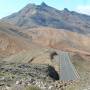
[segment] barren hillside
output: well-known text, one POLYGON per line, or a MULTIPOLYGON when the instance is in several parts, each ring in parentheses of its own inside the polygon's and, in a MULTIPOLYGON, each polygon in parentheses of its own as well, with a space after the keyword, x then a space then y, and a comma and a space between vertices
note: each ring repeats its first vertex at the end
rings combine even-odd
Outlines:
POLYGON ((21 51, 30 49, 32 47, 32 43, 29 42, 31 42, 29 37, 29 40, 27 40, 27 39, 23 33, 18 32, 18 28, 19 30, 21 29, 17 27, 12 25, 12 24, 7 23, 3 22, 0 22, 0 58, 3 57, 17 53, 21 51))
POLYGON ((90 49, 89 45, 90 43, 90 37, 88 36, 83 35, 78 33, 67 31, 63 29, 57 29, 49 28, 41 27, 39 28, 35 28, 26 30, 22 30, 22 32, 27 34, 28 35, 32 37, 32 41, 39 44, 44 46, 48 46, 53 48, 62 49, 60 50, 65 50, 69 48, 75 50, 73 49, 77 50, 88 51, 89 53, 90 49))

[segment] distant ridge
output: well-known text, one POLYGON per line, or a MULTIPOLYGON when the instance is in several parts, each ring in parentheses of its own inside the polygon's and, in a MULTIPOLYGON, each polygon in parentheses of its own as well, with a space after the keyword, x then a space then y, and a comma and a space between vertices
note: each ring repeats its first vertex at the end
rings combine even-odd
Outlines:
POLYGON ((89 35, 90 33, 90 16, 82 14, 72 11, 69 11, 66 7, 65 9, 61 11, 49 6, 44 2, 42 2, 41 5, 29 4, 23 8, 23 9, 18 12, 4 18, 2 20, 15 23, 15 25, 18 25, 20 27, 27 28, 25 29, 36 27, 50 27, 60 29, 64 29, 69 31, 81 33, 87 35, 89 35))

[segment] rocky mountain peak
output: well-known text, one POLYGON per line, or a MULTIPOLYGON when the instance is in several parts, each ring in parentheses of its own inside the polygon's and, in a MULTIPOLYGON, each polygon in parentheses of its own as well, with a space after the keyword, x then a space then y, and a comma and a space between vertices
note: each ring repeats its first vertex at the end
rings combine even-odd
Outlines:
POLYGON ((21 27, 26 28, 39 27, 41 26, 46 27, 50 27, 60 29, 66 29, 70 31, 75 32, 86 34, 90 33, 90 16, 85 15, 81 14, 80 14, 76 12, 72 13, 74 12, 70 11, 66 8, 65 7, 63 11, 61 11, 56 9, 50 6, 49 6, 44 2, 42 2, 41 5, 29 4, 23 8, 23 9, 18 12, 2 19, 5 21, 14 22, 16 26, 17 25, 21 27))
POLYGON ((63 11, 66 12, 71 12, 66 8, 65 7, 63 11))
POLYGON ((43 3, 42 1, 41 6, 47 6, 47 5, 44 1, 43 3))
POLYGON ((30 3, 23 8, 25 9, 26 8, 30 9, 36 6, 37 5, 33 4, 30 3))

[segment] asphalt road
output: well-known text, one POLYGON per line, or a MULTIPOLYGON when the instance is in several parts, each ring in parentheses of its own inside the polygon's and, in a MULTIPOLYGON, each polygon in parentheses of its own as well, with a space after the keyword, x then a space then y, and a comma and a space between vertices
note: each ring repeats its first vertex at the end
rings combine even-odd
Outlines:
POLYGON ((58 52, 58 56, 56 56, 56 60, 60 66, 59 69, 60 70, 59 74, 60 76, 60 80, 78 80, 79 78, 79 76, 73 64, 71 63, 70 58, 68 52, 58 52))

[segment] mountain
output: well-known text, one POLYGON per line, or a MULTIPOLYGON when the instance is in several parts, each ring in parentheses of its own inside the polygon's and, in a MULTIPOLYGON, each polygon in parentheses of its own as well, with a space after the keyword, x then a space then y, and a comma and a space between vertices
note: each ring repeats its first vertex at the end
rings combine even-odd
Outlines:
POLYGON ((41 5, 29 4, 22 9, 23 10, 18 11, 18 12, 6 17, 1 19, 1 23, 3 21, 12 24, 11 26, 9 25, 9 30, 10 30, 15 33, 19 34, 19 35, 25 39, 21 41, 27 40, 31 41, 31 42, 39 44, 41 46, 47 46, 60 49, 68 49, 66 48, 72 49, 72 48, 76 50, 76 49, 79 50, 90 51, 90 46, 89 48, 90 40, 90 16, 78 13, 73 11, 69 11, 69 10, 65 8, 65 9, 61 11, 49 6, 43 2, 41 5), (10 27, 13 25, 13 29, 10 29, 10 27), (14 28, 18 27, 18 29, 17 30, 14 28))
MULTIPOLYGON (((90 81, 90 45, 90 16, 84 15, 73 11, 69 11, 69 10, 65 8, 65 9, 61 11, 49 6, 43 2, 41 5, 29 4, 19 11, 18 12, 6 17, 1 19, 0 22, 0 88, 4 90, 16 90, 16 88, 19 90, 24 90, 24 85, 26 89, 27 86, 33 86, 33 82, 36 90, 38 86, 45 86, 45 88, 43 87, 40 89, 44 89, 48 90, 49 86, 49 89, 58 90, 63 89, 65 85, 66 90, 82 90, 86 89, 89 85, 90 81), (65 82, 66 83, 55 80, 59 79, 58 75, 60 72, 60 65, 57 60, 59 59, 56 55, 58 55, 58 50, 69 52, 68 54, 70 55, 70 60, 73 64, 78 72, 80 76, 80 80, 76 81, 73 82, 73 80, 65 82), (52 86, 56 86, 53 89, 52 86)), ((59 52, 62 53, 64 52, 59 52)), ((59 58, 61 59, 62 57, 59 58)))
POLYGON ((53 48, 57 48, 59 51, 59 49, 62 50, 66 50, 75 51, 73 50, 80 51, 78 50, 82 51, 86 51, 90 52, 90 46, 89 48, 90 41, 90 37, 79 33, 75 32, 68 31, 64 29, 58 29, 46 27, 41 27, 37 28, 33 28, 25 30, 21 30, 22 32, 30 36, 31 38, 32 36, 32 41, 39 44, 40 45, 53 48))
POLYGON ((20 28, 12 24, 4 22, 0 22, 0 59, 8 56, 13 55, 20 52, 31 49, 32 47, 33 46, 34 46, 32 42, 31 44, 31 40, 30 37, 28 37, 23 33, 19 31, 20 29, 20 28), (28 38, 30 39, 27 39, 28 38))
POLYGON ((78 13, 73 11, 69 11, 69 10, 65 8, 65 9, 61 11, 49 6, 43 2, 41 5, 29 4, 26 6, 21 10, 13 14, 2 19, 2 20, 7 21, 13 23, 18 26, 26 29, 36 27, 50 27, 59 29, 63 29, 74 32, 81 33, 87 35, 89 35, 90 33, 90 16, 78 13))

